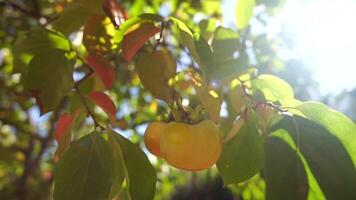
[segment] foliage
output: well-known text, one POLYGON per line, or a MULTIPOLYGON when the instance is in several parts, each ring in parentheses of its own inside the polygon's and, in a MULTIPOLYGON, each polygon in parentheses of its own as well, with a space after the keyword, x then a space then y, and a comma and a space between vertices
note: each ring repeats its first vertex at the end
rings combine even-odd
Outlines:
POLYGON ((206 170, 194 173, 190 179, 192 190, 196 193, 198 179, 206 175, 203 179, 210 188, 211 176, 220 177, 233 193, 244 198, 289 199, 356 199, 356 125, 344 115, 318 102, 304 102, 296 98, 292 86, 268 69, 278 63, 266 34, 255 35, 251 30, 255 21, 261 20, 261 15, 271 17, 281 6, 283 1, 257 0, 238 0, 236 4, 236 24, 233 28, 220 26, 222 21, 221 2, 216 0, 202 1, 145 1, 115 0, 39 1, 0 1, 0 13, 7 21, 1 23, 1 28, 0 92, 0 199, 83 199, 168 199, 176 186, 187 184, 187 171, 174 169, 206 170), (142 145, 145 126, 154 120, 168 125, 161 128, 154 152, 157 157, 149 154, 142 145), (265 7, 263 13, 256 13, 256 7, 265 7), (216 162, 216 167, 210 167, 216 162))

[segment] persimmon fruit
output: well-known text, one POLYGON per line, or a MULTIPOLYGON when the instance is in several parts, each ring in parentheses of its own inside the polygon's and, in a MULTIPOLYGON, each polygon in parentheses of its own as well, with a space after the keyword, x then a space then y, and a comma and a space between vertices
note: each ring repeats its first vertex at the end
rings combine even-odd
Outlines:
POLYGON ((161 157, 160 142, 161 135, 164 129, 166 128, 167 124, 168 123, 160 122, 153 122, 149 124, 145 132, 144 137, 144 142, 146 147, 149 151, 150 152, 156 156, 161 157))
POLYGON ((219 129, 212 120, 204 120, 196 124, 190 124, 178 122, 172 122, 168 124, 161 134, 160 143, 160 148, 161 156, 171 165, 177 168, 192 171, 197 171, 209 168, 219 159, 222 150, 221 133, 219 129))

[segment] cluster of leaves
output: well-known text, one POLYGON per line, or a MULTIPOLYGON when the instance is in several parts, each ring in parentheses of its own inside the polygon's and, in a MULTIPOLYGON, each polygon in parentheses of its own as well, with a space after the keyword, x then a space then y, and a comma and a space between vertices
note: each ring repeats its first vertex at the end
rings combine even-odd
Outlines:
POLYGON ((356 173, 355 124, 343 115, 317 102, 301 102, 295 98, 291 86, 274 75, 258 74, 257 66, 253 65, 246 45, 250 40, 249 24, 255 6, 275 7, 272 1, 239 0, 237 4, 237 30, 216 26, 220 14, 219 10, 212 9, 215 1, 200 2, 196 6, 206 15, 218 15, 214 18, 201 20, 197 27, 189 18, 197 12, 192 4, 172 1, 173 12, 165 18, 158 14, 139 14, 141 8, 149 7, 153 13, 158 13, 160 2, 148 6, 144 0, 133 3, 128 13, 121 4, 114 0, 70 1, 58 3, 58 17, 32 28, 24 37, 19 38, 13 48, 12 73, 21 73, 17 91, 23 98, 34 97, 42 115, 52 111, 56 124, 46 136, 43 145, 47 146, 53 135, 58 145, 55 155, 54 199, 111 199, 117 196, 130 199, 154 199, 156 185, 156 171, 140 147, 113 129, 125 130, 156 119, 173 120, 188 123, 195 123, 207 118, 220 125, 225 138, 221 157, 217 163, 217 169, 225 185, 248 181, 261 171, 266 184, 266 199, 329 199, 344 198, 355 199, 356 173), (136 114, 122 116, 117 110, 116 104, 125 107, 123 101, 137 94, 136 114), (259 111, 260 107, 273 110, 271 118, 266 118, 259 111), (226 116, 221 116, 221 104, 227 105, 226 116), (147 110, 139 110, 140 105, 149 105, 147 110), (135 88, 141 92, 129 92, 129 88, 135 88), (184 99, 189 101, 189 105, 182 104, 184 99))

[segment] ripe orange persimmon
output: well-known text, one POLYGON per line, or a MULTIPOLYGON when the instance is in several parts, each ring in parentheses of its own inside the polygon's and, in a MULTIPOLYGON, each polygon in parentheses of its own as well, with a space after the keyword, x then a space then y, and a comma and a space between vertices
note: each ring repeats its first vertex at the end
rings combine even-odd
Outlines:
POLYGON ((222 150, 221 133, 215 123, 209 120, 205 120, 197 124, 192 125, 187 123, 173 122, 169 123, 162 133, 161 136, 160 148, 162 157, 171 165, 177 168, 192 171, 196 171, 206 169, 212 166, 219 158, 222 150))
POLYGON ((149 151, 150 152, 155 155, 160 157, 161 156, 160 143, 161 134, 168 124, 163 122, 153 122, 149 124, 145 132, 144 137, 144 141, 146 146, 149 151))

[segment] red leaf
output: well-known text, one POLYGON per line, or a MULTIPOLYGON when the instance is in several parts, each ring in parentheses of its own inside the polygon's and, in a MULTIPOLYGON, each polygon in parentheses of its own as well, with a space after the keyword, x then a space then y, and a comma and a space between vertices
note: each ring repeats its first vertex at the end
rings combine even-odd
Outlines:
POLYGON ((104 111, 109 117, 112 123, 115 123, 116 119, 115 115, 116 113, 116 107, 115 105, 109 96, 102 92, 96 91, 94 91, 89 95, 92 101, 95 101, 93 102, 104 110, 104 111))
POLYGON ((125 35, 122 44, 122 48, 123 56, 126 61, 130 61, 132 58, 148 39, 153 36, 161 30, 155 26, 151 23, 143 23, 136 29, 132 31, 125 35))
POLYGON ((94 53, 90 54, 86 57, 86 60, 90 67, 94 69, 95 72, 100 78, 103 82, 106 88, 108 89, 112 87, 115 80, 115 71, 114 66, 101 55, 99 54, 92 54, 94 53))
POLYGON ((125 20, 128 18, 127 13, 117 1, 113 0, 104 0, 103 3, 103 9, 105 12, 109 17, 113 24, 117 27, 125 20))
POLYGON ((67 134, 70 129, 73 122, 76 118, 78 116, 78 112, 74 112, 72 115, 67 113, 62 114, 56 123, 55 131, 54 135, 56 140, 59 145, 61 141, 61 140, 65 134, 67 134))

